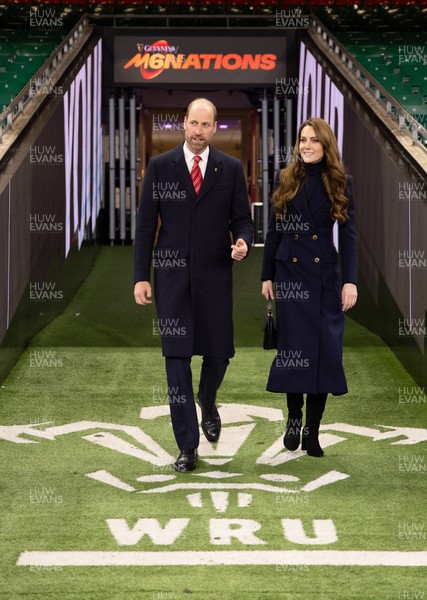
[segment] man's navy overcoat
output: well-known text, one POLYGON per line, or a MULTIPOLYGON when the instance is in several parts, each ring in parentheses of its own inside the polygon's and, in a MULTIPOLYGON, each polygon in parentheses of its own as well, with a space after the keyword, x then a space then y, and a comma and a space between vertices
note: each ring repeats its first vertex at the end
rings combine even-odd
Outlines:
POLYGON ((217 150, 211 145, 205 174, 199 195, 195 194, 182 146, 150 159, 144 180, 136 228, 134 281, 150 281, 150 266, 153 258, 154 276, 154 290, 158 320, 153 325, 153 334, 161 334, 163 356, 190 357, 194 355, 228 358, 234 356, 232 309, 232 274, 231 243, 241 237, 250 248, 253 238, 253 227, 245 178, 240 161, 217 150), (159 219, 160 225, 157 242, 153 252, 154 241, 159 219))

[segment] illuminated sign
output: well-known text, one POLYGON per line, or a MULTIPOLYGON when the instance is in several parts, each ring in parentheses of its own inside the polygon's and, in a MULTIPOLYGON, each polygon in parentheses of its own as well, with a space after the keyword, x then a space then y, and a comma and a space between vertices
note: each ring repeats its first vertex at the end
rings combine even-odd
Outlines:
POLYGON ((202 38, 169 36, 167 40, 147 37, 130 37, 116 36, 115 41, 114 78, 116 83, 133 83, 146 84, 151 82, 160 84, 169 83, 183 84, 194 83, 252 85, 257 84, 274 85, 276 75, 284 76, 285 71, 285 40, 281 38, 226 38, 220 37, 202 38))
POLYGON ((77 233, 79 249, 83 240, 86 227, 90 221, 92 233, 95 229, 97 216, 101 205, 102 134, 101 123, 101 66, 102 48, 100 40, 79 71, 69 89, 64 95, 64 102, 65 186, 65 256, 69 253, 72 236, 77 233))
POLYGON ((344 99, 343 95, 332 81, 329 76, 324 73, 322 66, 318 63, 313 55, 306 47, 304 43, 300 44, 300 52, 299 80, 301 88, 307 92, 298 95, 297 120, 298 125, 310 117, 319 117, 327 121, 336 134, 339 149, 342 155, 343 138, 344 132, 344 99))
MULTIPOLYGON (((329 76, 325 74, 322 67, 316 60, 313 54, 306 47, 301 41, 300 50, 299 79, 301 87, 306 92, 298 95, 297 116, 297 127, 306 120, 311 117, 319 117, 328 122, 335 134, 339 150, 342 156, 343 150, 344 128, 344 96, 332 81, 329 76)), ((338 251, 338 227, 336 222, 333 229, 333 237, 335 246, 338 251)))

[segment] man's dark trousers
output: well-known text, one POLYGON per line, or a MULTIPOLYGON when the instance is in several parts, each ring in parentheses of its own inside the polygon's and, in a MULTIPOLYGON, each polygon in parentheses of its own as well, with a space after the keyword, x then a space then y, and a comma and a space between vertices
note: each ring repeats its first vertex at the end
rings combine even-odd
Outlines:
MULTIPOLYGON (((165 357, 169 401, 172 424, 177 444, 180 450, 197 448, 199 444, 199 430, 192 383, 191 358, 183 357, 165 357)), ((198 394, 201 403, 209 413, 215 404, 216 395, 225 375, 230 360, 223 358, 203 357, 198 394)))

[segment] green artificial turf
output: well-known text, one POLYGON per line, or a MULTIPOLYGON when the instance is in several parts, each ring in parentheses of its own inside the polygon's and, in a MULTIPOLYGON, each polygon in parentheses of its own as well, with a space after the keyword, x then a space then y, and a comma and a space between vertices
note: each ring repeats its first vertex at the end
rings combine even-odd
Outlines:
MULTIPOLYGON (((242 423, 224 423, 224 429, 242 424, 255 426, 229 463, 220 466, 207 464, 202 449, 198 469, 192 474, 175 474, 169 464, 161 466, 93 443, 107 432, 139 448, 144 448, 126 431, 109 428, 108 424, 139 427, 173 457, 177 454, 168 415, 152 420, 140 419, 141 407, 166 407, 161 393, 165 388, 164 366, 158 337, 152 335, 153 307, 137 307, 132 300, 132 249, 103 247, 87 280, 64 313, 36 336, 0 389, 0 426, 46 423, 35 427, 39 431, 81 421, 106 423, 47 439, 21 434, 38 445, 1 440, 1 520, 0 597, 5 599, 58 600, 96 600, 227 599, 381 600, 424 597, 425 588, 423 568, 411 567, 314 566, 310 565, 143 567, 32 567, 15 565, 22 551, 146 551, 359 550, 416 552, 426 550, 425 487, 425 442, 407 445, 395 445, 404 435, 375 441, 366 436, 324 428, 326 432, 345 439, 325 450, 325 458, 301 457, 276 466, 256 463, 262 453, 283 435, 284 423, 256 416, 250 424, 243 405, 283 410, 283 396, 265 392, 267 375, 274 353, 261 350, 264 301, 260 295, 259 270, 260 252, 254 248, 249 259, 235 266, 235 306, 236 352, 218 396, 218 405, 241 404, 242 423), (222 513, 216 508, 209 490, 201 490, 202 507, 192 507, 186 497, 197 490, 179 490, 165 494, 137 494, 155 484, 136 481, 138 477, 152 475, 176 475, 172 483, 228 482, 269 483, 295 489, 332 471, 348 474, 347 478, 309 493, 287 494, 254 490, 251 506, 238 507, 238 490, 230 490, 228 507, 222 513), (146 535, 135 545, 119 546, 107 524, 107 519, 125 519, 130 529, 139 519, 156 518, 163 527, 173 518, 190 518, 184 533, 171 546, 155 545, 146 535), (234 538, 229 545, 212 545, 209 532, 211 519, 247 519, 261 524, 256 534, 266 545, 246 545, 234 538), (284 537, 280 519, 301 519, 307 535, 313 536, 313 519, 331 519, 335 525, 338 541, 318 546, 296 543, 284 537), (128 493, 85 476, 104 469, 137 491, 128 493), (288 475, 300 479, 286 484, 263 480, 263 474, 288 475), (214 471, 241 474, 233 480, 199 476, 214 471)), ((425 424, 425 397, 392 353, 377 337, 347 318, 344 357, 350 394, 328 399, 323 424, 341 423, 387 431, 384 426, 421 429, 425 424)), ((195 386, 198 380, 200 357, 193 358, 195 386)))
MULTIPOLYGON (((158 336, 153 336, 153 322, 156 318, 154 303, 150 306, 142 307, 135 304, 133 294, 133 247, 104 247, 97 257, 96 266, 63 315, 44 330, 41 336, 35 338, 34 342, 46 346, 113 346, 160 347, 160 340, 158 336)), ((235 346, 253 346, 261 343, 265 308, 265 301, 261 295, 260 264, 262 249, 253 248, 248 259, 240 263, 234 265, 235 311, 235 346)))

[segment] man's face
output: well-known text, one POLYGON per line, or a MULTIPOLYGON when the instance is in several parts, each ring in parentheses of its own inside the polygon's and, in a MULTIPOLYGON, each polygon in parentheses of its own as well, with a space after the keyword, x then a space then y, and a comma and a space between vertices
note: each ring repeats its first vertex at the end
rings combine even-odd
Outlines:
POLYGON ((188 149, 192 151, 195 154, 201 154, 209 144, 217 128, 217 124, 214 120, 213 112, 210 106, 200 103, 195 103, 191 108, 188 117, 184 117, 184 126, 185 138, 188 149))

